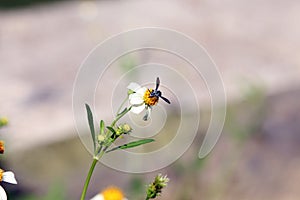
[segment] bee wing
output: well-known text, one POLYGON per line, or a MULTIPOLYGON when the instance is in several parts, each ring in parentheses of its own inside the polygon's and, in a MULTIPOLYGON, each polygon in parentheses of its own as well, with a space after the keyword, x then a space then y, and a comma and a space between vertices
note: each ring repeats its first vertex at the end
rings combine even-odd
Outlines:
POLYGON ((156 82, 156 89, 154 90, 158 90, 159 84, 160 86, 160 81, 159 77, 157 77, 156 82))
POLYGON ((171 102, 166 98, 162 96, 159 97, 161 98, 166 102, 169 104, 171 104, 171 102))

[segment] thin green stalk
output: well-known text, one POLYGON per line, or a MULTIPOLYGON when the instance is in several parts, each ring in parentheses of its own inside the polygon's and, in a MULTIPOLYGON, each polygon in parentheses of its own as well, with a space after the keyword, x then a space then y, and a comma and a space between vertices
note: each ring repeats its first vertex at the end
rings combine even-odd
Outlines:
POLYGON ((112 126, 113 128, 118 121, 119 120, 126 114, 131 110, 132 106, 128 107, 130 108, 126 108, 128 109, 124 112, 118 115, 111 124, 111 128, 112 126))
POLYGON ((82 194, 80 200, 84 200, 86 195, 86 194, 90 181, 92 175, 96 165, 99 159, 104 155, 105 151, 103 151, 96 157, 94 157, 94 158, 88 173, 86 179, 83 189, 82 194))
MULTIPOLYGON (((104 154, 108 148, 114 141, 114 139, 110 144, 106 144, 104 148, 101 148, 104 146, 100 145, 99 149, 94 151, 95 155, 93 161, 91 165, 88 173, 86 179, 83 189, 82 194, 80 200, 84 200, 86 195, 86 194, 90 181, 92 175, 96 165, 98 161, 104 154)), ((111 125, 111 127, 114 127, 118 120, 122 118, 124 115, 130 111, 131 107, 128 108, 125 113, 120 114, 120 111, 125 103, 128 99, 128 95, 127 97, 122 103, 117 112, 117 116, 114 120, 111 125)))
POLYGON ((95 167, 98 161, 98 159, 94 158, 90 168, 87 176, 86 179, 83 189, 82 194, 80 200, 84 200, 86 195, 87 190, 89 185, 90 180, 93 173, 95 167))
POLYGON ((122 108, 127 101, 129 97, 129 95, 127 95, 127 96, 121 104, 119 108, 118 109, 116 114, 118 115, 120 112, 122 108))

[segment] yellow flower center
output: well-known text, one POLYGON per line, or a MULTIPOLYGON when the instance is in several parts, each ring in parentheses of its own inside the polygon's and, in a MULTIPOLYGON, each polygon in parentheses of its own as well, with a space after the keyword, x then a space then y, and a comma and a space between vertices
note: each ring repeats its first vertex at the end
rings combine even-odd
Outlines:
POLYGON ((123 200, 124 196, 121 190, 115 187, 110 187, 106 189, 102 192, 102 194, 104 198, 104 200, 123 200))
POLYGON ((4 141, 0 140, 0 154, 3 154, 5 149, 4 146, 4 141))
POLYGON ((0 183, 2 181, 4 170, 0 169, 0 183))
POLYGON ((150 95, 153 90, 154 89, 148 89, 147 91, 146 89, 145 95, 144 93, 143 99, 146 105, 152 106, 156 104, 158 101, 158 97, 154 96, 155 97, 150 97, 150 95))

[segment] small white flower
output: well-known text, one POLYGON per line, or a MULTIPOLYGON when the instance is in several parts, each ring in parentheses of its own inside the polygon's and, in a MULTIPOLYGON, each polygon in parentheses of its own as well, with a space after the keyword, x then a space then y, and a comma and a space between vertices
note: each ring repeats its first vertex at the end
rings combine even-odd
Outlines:
POLYGON ((1 177, 3 182, 5 182, 13 184, 17 184, 17 181, 16 181, 14 173, 10 171, 5 171, 7 172, 2 172, 2 174, 0 172, 0 176, 2 175, 2 177, 1 177))
POLYGON ((91 200, 104 200, 104 198, 102 194, 97 194, 97 195, 90 199, 91 200))
POLYGON ((131 112, 138 114, 142 112, 142 111, 146 109, 146 113, 143 119, 146 121, 150 115, 151 110, 152 106, 156 105, 160 97, 162 99, 169 104, 171 103, 168 99, 163 96, 162 97, 162 92, 158 90, 160 83, 159 77, 157 77, 156 81, 156 85, 155 89, 149 89, 145 87, 141 87, 139 84, 135 83, 134 82, 129 84, 127 88, 130 90, 128 91, 129 97, 129 102, 131 105, 131 112))
MULTIPOLYGON (((89 200, 106 200, 102 194, 98 194, 91 199, 89 200)), ((129 200, 127 198, 123 198, 122 200, 129 200)), ((2 200, 1 198, 0 200, 2 200)))
POLYGON ((7 196, 5 191, 0 185, 0 200, 7 200, 7 196))
MULTIPOLYGON (((17 184, 17 181, 16 181, 14 173, 10 171, 4 172, 1 168, 0 171, 0 181, 1 181, 13 184, 17 184)), ((0 185, 0 200, 7 200, 7 196, 5 191, 0 185)))
POLYGON ((122 191, 119 189, 115 187, 109 187, 107 188, 103 191, 95 196, 91 199, 89 200, 128 200, 128 199, 124 197, 122 191))
POLYGON ((144 121, 147 121, 151 113, 151 109, 153 105, 154 105, 158 102, 158 98, 156 97, 150 97, 150 92, 151 94, 152 88, 151 90, 145 87, 142 87, 138 84, 133 82, 129 84, 128 88, 130 92, 129 93, 129 102, 132 106, 131 111, 132 112, 136 114, 139 114, 145 110, 146 110, 146 112, 143 118, 144 121))
POLYGON ((130 83, 127 88, 132 91, 134 92, 129 95, 129 102, 132 106, 131 111, 132 112, 136 114, 138 114, 142 112, 142 111, 146 109, 147 105, 146 105, 144 100, 144 96, 147 90, 147 88, 146 87, 142 87, 138 84, 133 82, 134 83, 130 83))

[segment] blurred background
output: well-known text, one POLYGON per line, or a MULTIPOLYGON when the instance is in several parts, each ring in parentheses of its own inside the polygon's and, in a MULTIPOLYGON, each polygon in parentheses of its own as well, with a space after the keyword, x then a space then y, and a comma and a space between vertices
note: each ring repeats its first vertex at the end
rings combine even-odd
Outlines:
MULTIPOLYGON (((220 139, 212 152, 204 159, 200 160, 197 156, 204 131, 200 128, 194 143, 179 160, 159 172, 168 174, 171 180, 160 199, 187 200, 246 199, 299 199, 300 193, 297 185, 300 178, 300 60, 299 56, 300 38, 299 18, 300 2, 293 0, 238 1, 234 0, 163 0, 159 1, 143 0, 56 1, 52 0, 0 0, 0 115, 8 117, 9 125, 0 131, 1 136, 6 142, 6 152, 1 157, 1 168, 14 170, 19 183, 16 187, 5 183, 1 184, 9 194, 9 199, 26 200, 45 199, 79 199, 84 180, 91 161, 91 156, 80 141, 74 125, 72 109, 72 86, 81 63, 92 49, 98 44, 113 35, 130 29, 148 26, 170 28, 181 32, 193 38, 205 48, 218 66, 224 82, 228 100, 226 122, 220 139)), ((99 164, 93 177, 88 193, 89 198, 108 185, 115 185, 123 189, 129 199, 143 199, 145 187, 158 172, 145 174, 125 174, 99 164)), ((203 109, 203 121, 209 119, 209 110, 203 109)))

